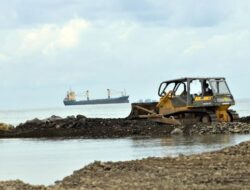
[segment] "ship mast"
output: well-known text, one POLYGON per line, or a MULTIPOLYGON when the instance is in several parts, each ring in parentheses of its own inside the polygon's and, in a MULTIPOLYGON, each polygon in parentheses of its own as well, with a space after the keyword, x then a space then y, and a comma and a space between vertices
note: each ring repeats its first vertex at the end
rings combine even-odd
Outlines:
POLYGON ((107 89, 108 97, 109 100, 110 98, 111 93, 110 89, 107 89))
POLYGON ((89 90, 87 90, 86 93, 87 100, 89 100, 89 90))

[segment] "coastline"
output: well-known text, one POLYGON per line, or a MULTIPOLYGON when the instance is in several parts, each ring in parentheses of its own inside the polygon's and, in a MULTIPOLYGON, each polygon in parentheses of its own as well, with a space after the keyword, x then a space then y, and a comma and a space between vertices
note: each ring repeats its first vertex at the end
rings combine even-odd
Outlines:
MULTIPOLYGON (((165 157, 161 158, 155 157, 147 158, 140 160, 135 160, 120 162, 101 162, 97 161, 88 165, 50 186, 28 184, 19 180, 4 181, 0 181, 0 189, 46 190, 73 189, 175 189, 249 189, 250 183, 250 141, 234 146, 217 151, 187 156, 180 155, 177 157, 165 157)), ((162 125, 148 120, 106 119, 98 118, 87 118, 81 115, 64 118, 53 116, 44 120, 34 119, 20 124, 15 128, 11 128, 10 130, 0 131, 0 138, 41 138, 45 137, 52 138, 56 137, 69 138, 73 137, 82 138, 110 138, 133 137, 159 137, 171 135, 198 135, 221 134, 246 134, 250 133, 250 117, 240 118, 240 122, 224 123, 213 123, 209 125, 198 123, 187 126, 162 125)))
POLYGON ((179 155, 178 157, 150 158, 121 162, 99 162, 97 161, 79 170, 74 171, 72 175, 66 177, 60 181, 56 181, 54 185, 48 186, 38 185, 34 186, 23 182, 19 180, 11 181, 4 181, 0 182, 0 189, 46 190, 71 189, 155 189, 249 189, 250 183, 250 141, 241 143, 240 144, 217 151, 193 155, 187 156, 179 155))

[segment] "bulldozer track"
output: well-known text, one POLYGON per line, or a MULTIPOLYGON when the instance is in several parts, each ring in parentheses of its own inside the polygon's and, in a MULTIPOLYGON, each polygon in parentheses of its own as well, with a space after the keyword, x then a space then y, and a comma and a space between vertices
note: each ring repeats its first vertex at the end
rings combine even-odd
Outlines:
POLYGON ((199 110, 201 111, 195 110, 189 110, 191 111, 186 111, 178 112, 170 114, 164 115, 166 117, 175 117, 178 121, 179 119, 182 124, 191 123, 202 122, 202 118, 205 117, 207 117, 208 123, 213 123, 218 121, 217 117, 215 113, 216 112, 211 111, 207 111, 199 110), (191 114, 194 116, 190 117, 190 115, 187 117, 185 117, 185 114, 191 114))
POLYGON ((239 117, 238 113, 234 110, 231 109, 227 111, 229 112, 229 113, 232 118, 232 122, 233 121, 236 122, 234 121, 239 121, 239 117))
POLYGON ((207 113, 209 116, 212 124, 213 123, 218 121, 217 117, 215 113, 211 111, 207 112, 207 113))

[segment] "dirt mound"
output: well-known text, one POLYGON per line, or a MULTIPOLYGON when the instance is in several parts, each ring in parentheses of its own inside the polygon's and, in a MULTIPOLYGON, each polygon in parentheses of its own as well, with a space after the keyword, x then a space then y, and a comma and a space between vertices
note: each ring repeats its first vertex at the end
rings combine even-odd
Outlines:
POLYGON ((242 117, 238 120, 241 122, 250 123, 250 116, 245 116, 247 117, 242 117))
POLYGON ((186 156, 180 156, 176 158, 151 158, 140 160, 113 163, 109 162, 96 162, 82 169, 77 171, 72 175, 63 179, 64 180, 60 182, 54 187, 61 189, 80 189, 80 187, 84 189, 249 189, 250 185, 250 141, 236 146, 224 149, 220 151, 198 155, 186 156))
POLYGON ((232 122, 228 123, 218 122, 219 123, 214 123, 207 125, 200 123, 195 124, 190 126, 186 126, 182 129, 185 131, 185 134, 234 134, 232 133, 246 134, 250 133, 250 123, 236 122, 232 122))
POLYGON ((87 118, 81 115, 76 116, 78 117, 71 116, 66 118, 62 118, 57 116, 53 116, 49 118, 43 120, 35 119, 22 123, 15 128, 11 128, 11 130, 5 131, 0 131, 0 138, 9 138, 13 137, 18 138, 27 137, 31 138, 48 137, 72 137, 95 138, 112 138, 127 137, 138 136, 161 137, 168 135, 178 135, 182 134, 186 135, 201 134, 218 134, 241 133, 241 134, 250 133, 250 123, 243 122, 221 123, 214 123, 210 125, 205 125, 201 123, 198 123, 194 125, 179 126, 167 125, 162 124, 148 120, 140 120, 118 119, 87 118))
POLYGON ((62 118, 54 116, 50 118, 43 120, 35 119, 31 120, 19 125, 14 129, 10 131, 0 132, 0 138, 15 137, 74 137, 97 138, 112 138, 134 136, 160 136, 158 135, 164 136, 168 135, 172 131, 174 127, 170 126, 162 125, 152 121, 146 120, 139 120, 117 119, 109 119, 89 118, 79 115, 76 117, 73 116, 65 118, 62 118))
POLYGON ((23 183, 23 182, 19 180, 14 180, 16 181, 6 181, 0 182, 0 190, 45 190, 48 189, 44 186, 34 186, 29 184, 23 183))

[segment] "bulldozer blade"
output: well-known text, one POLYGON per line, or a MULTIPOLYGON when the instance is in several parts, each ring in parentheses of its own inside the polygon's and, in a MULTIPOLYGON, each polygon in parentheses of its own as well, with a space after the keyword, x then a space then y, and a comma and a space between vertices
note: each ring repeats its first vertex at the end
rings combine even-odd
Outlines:
POLYGON ((175 119, 176 118, 167 118, 162 115, 158 114, 152 114, 148 115, 141 115, 137 117, 141 119, 146 119, 154 121, 160 123, 174 125, 181 125, 181 122, 180 121, 175 119))
POLYGON ((160 123, 172 125, 181 125, 181 122, 172 117, 166 118, 168 117, 164 117, 162 114, 158 114, 154 109, 157 102, 153 102, 155 103, 146 103, 148 104, 142 103, 140 104, 136 103, 132 104, 132 110, 130 114, 127 118, 130 119, 146 119, 160 123))
POLYGON ((160 123, 174 125, 181 125, 181 122, 175 119, 163 117, 161 118, 149 118, 150 120, 160 123))
POLYGON ((134 107, 140 110, 142 110, 148 113, 152 114, 156 114, 154 111, 150 110, 138 105, 135 105, 134 107))
POLYGON ((148 114, 146 115, 153 114, 158 114, 153 110, 155 110, 157 102, 153 102, 151 103, 132 103, 132 107, 131 112, 127 118, 130 119, 134 119, 139 118, 140 115, 143 115, 148 114))

